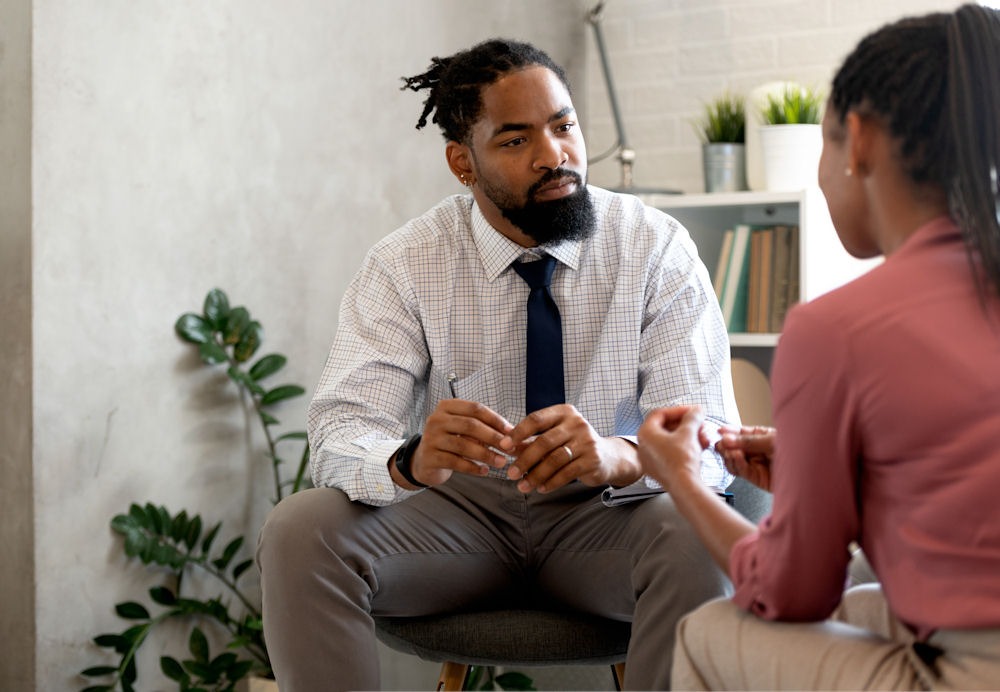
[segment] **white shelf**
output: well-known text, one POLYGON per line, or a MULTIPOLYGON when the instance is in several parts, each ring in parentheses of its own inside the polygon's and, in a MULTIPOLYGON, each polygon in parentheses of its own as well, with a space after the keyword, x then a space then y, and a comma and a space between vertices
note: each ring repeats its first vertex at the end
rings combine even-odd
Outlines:
POLYGON ((772 333, 731 333, 729 336, 731 346, 736 347, 772 347, 776 346, 780 335, 772 333))
MULTIPOLYGON (((830 220, 824 197, 816 187, 793 191, 781 191, 682 194, 678 195, 660 194, 642 195, 643 202, 670 214, 686 227, 698 247, 700 257, 710 273, 714 271, 719 255, 724 231, 738 224, 765 225, 797 225, 799 229, 799 303, 811 300, 850 281, 871 268, 878 260, 856 260, 844 250, 830 220)), ((778 334, 746 333, 729 335, 733 347, 772 348, 777 344, 778 334)))

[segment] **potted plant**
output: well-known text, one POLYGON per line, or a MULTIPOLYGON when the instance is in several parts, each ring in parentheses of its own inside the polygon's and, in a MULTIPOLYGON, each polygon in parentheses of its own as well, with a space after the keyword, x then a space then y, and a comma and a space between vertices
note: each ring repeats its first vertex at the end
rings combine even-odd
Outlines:
POLYGON ((706 192, 729 192, 747 189, 746 180, 745 147, 746 114, 744 99, 727 93, 704 105, 702 116, 696 124, 696 130, 702 142, 703 169, 706 192))
POLYGON ((822 148, 821 122, 823 102, 823 97, 815 90, 795 85, 787 85, 781 92, 768 94, 766 102, 761 111, 760 143, 764 188, 768 190, 797 190, 816 185, 818 164, 822 148))
MULTIPOLYGON (((187 632, 188 655, 179 660, 169 655, 160 656, 160 667, 165 677, 174 681, 180 690, 234 691, 239 683, 249 690, 262 689, 253 679, 271 678, 271 668, 263 636, 260 603, 241 583, 241 577, 254 566, 247 553, 248 544, 242 535, 223 539, 220 522, 210 526, 200 515, 183 509, 176 513, 151 502, 137 503, 111 520, 111 529, 122 537, 120 546, 125 556, 144 564, 158 579, 148 591, 148 598, 122 601, 115 606, 116 613, 128 623, 122 632, 97 635, 93 642, 114 652, 118 661, 89 667, 80 673, 94 682, 85 692, 130 691, 136 688, 137 671, 136 658, 148 635, 162 624, 183 622, 187 632), (211 652, 209 643, 225 640, 223 653, 211 652), (203 588, 191 588, 191 582, 200 582, 203 588)), ((260 456, 272 466, 274 502, 307 486, 308 445, 303 430, 275 434, 280 423, 273 414, 278 403, 305 393, 304 387, 293 384, 266 387, 265 380, 283 369, 287 358, 275 352, 253 360, 261 343, 262 327, 243 306, 231 307, 225 293, 215 288, 205 297, 202 314, 186 313, 175 322, 175 334, 195 347, 206 366, 224 368, 229 380, 240 391, 242 403, 249 409, 248 424, 261 426, 266 447, 260 456), (283 450, 289 443, 303 447, 291 474, 285 474, 283 450)))
MULTIPOLYGON (((93 643, 114 653, 117 661, 90 666, 80 673, 93 683, 82 692, 133 692, 137 687, 137 656, 151 633, 167 623, 184 623, 188 653, 182 658, 160 655, 160 670, 182 692, 277 692, 263 635, 261 607, 257 595, 243 586, 240 579, 254 567, 244 536, 223 538, 221 522, 211 525, 198 514, 183 509, 176 513, 151 502, 135 503, 111 520, 111 529, 123 539, 118 543, 125 557, 142 564, 158 578, 146 597, 117 603, 114 611, 127 622, 122 632, 99 634, 93 643), (225 650, 212 652, 211 642, 224 642, 225 650)), ((309 452, 305 431, 275 433, 281 424, 274 414, 276 405, 306 392, 296 383, 267 387, 264 381, 285 367, 286 357, 275 352, 254 359, 261 344, 262 327, 243 306, 231 307, 226 293, 215 288, 206 295, 201 313, 186 312, 175 321, 174 333, 197 350, 206 367, 224 368, 230 385, 235 385, 248 412, 247 424, 261 429, 265 443, 260 456, 272 466, 272 503, 309 486, 308 467, 309 452), (288 474, 282 454, 289 444, 302 446, 300 456, 288 474)), ((492 668, 479 666, 470 671, 470 679, 484 689, 534 689, 531 680, 518 672, 498 676, 492 668)), ((144 685, 140 689, 162 688, 162 680, 154 686, 144 685)))

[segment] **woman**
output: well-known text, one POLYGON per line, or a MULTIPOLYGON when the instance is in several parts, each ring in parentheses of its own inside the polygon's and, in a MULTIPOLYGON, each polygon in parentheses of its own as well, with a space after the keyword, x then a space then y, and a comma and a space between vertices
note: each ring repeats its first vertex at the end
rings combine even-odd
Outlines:
POLYGON ((699 451, 707 444, 698 407, 675 407, 651 412, 638 435, 644 471, 660 480, 735 584, 734 599, 708 603, 679 624, 673 675, 675 689, 831 689, 997 688, 1000 682, 1000 234, 997 187, 1000 142, 1000 18, 995 11, 968 4, 954 12, 906 19, 877 30, 858 45, 835 76, 824 120, 819 180, 842 244, 857 257, 885 256, 885 262, 849 285, 790 311, 772 369, 776 429, 728 430, 717 446, 731 470, 774 492, 773 513, 756 528, 741 518, 698 481, 699 451), (843 591, 851 542, 861 544, 882 584, 843 591))

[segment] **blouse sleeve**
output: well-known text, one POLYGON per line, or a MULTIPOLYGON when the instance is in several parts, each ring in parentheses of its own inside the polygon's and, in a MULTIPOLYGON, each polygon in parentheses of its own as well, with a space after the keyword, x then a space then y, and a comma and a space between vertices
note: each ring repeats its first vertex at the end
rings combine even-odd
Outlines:
POLYGON ((857 404, 850 385, 851 359, 848 340, 830 317, 822 315, 822 302, 802 305, 789 313, 776 354, 772 372, 772 393, 777 434, 772 470, 773 509, 756 532, 735 545, 730 555, 730 569, 735 588, 734 602, 766 620, 812 621, 826 618, 838 604, 845 584, 849 542, 856 537, 859 521, 856 502, 858 445, 856 438, 855 412, 857 404))

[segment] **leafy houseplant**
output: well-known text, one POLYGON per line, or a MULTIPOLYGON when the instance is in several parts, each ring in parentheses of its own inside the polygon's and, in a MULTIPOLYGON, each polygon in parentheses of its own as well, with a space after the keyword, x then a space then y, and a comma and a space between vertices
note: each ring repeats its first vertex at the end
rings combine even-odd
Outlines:
POLYGON ((765 189, 778 191, 799 190, 817 185, 817 172, 819 159, 822 149, 822 137, 819 123, 821 119, 823 98, 817 91, 796 85, 788 85, 779 92, 767 94, 767 99, 761 110, 760 140, 762 169, 765 189))
POLYGON ((767 103, 762 112, 762 122, 766 125, 809 124, 819 124, 824 100, 818 91, 806 88, 786 88, 780 95, 776 96, 772 94, 767 96, 767 103))
MULTIPOLYGON (((263 634, 260 605, 240 585, 240 579, 253 565, 252 558, 236 559, 245 543, 243 535, 231 539, 221 548, 214 547, 221 530, 220 522, 207 529, 202 516, 182 510, 174 515, 162 505, 132 503, 127 513, 113 517, 110 528, 123 537, 123 554, 164 575, 163 582, 147 590, 156 614, 145 604, 133 599, 116 604, 116 613, 131 624, 120 632, 97 635, 93 640, 98 646, 112 650, 119 658, 115 665, 103 664, 89 667, 80 673, 87 678, 104 678, 103 682, 86 687, 83 692, 135 691, 137 678, 136 658, 151 632, 164 623, 180 620, 191 625, 187 643, 190 656, 180 661, 169 655, 160 656, 160 667, 164 675, 177 683, 180 692, 229 692, 247 676, 273 677, 263 634), (225 594, 206 598, 193 597, 182 589, 199 572, 225 594), (207 623, 228 640, 224 652, 213 656, 202 623, 207 623)), ((309 452, 305 432, 298 431, 275 435, 273 430, 281 424, 272 413, 274 405, 305 393, 300 385, 286 384, 267 389, 262 381, 284 368, 287 358, 274 352, 252 361, 261 344, 262 327, 244 307, 231 307, 225 292, 215 288, 207 294, 201 314, 185 313, 174 323, 177 336, 196 347, 203 362, 210 367, 225 367, 230 381, 239 389, 243 402, 253 411, 266 439, 266 456, 273 470, 274 503, 306 487, 309 452), (278 451, 291 441, 304 443, 294 474, 285 479, 282 473, 285 463, 278 451)), ((531 679, 514 671, 497 675, 492 667, 472 667, 466 689, 533 690, 531 679)))
POLYGON ((746 116, 744 99, 730 94, 725 94, 704 105, 702 117, 695 127, 703 143, 745 143, 746 116))
POLYGON ((746 121, 745 102, 743 98, 729 94, 725 94, 705 105, 701 118, 696 124, 696 130, 703 144, 703 169, 705 181, 706 192, 728 192, 746 189, 745 139, 746 121))
MULTIPOLYGON (((136 656, 150 633, 163 622, 181 620, 191 625, 188 641, 190 657, 180 661, 166 654, 160 658, 160 669, 184 691, 233 691, 236 682, 252 673, 271 678, 271 668, 263 636, 260 605, 240 587, 240 578, 253 564, 251 557, 235 561, 245 543, 243 535, 232 538, 220 549, 214 546, 222 528, 219 522, 209 529, 200 515, 183 510, 174 515, 163 506, 137 503, 111 520, 111 528, 123 537, 123 553, 166 576, 163 581, 148 590, 150 600, 157 606, 155 614, 144 604, 131 599, 115 605, 116 613, 131 624, 122 631, 94 637, 96 645, 113 650, 119 659, 115 665, 95 665, 81 672, 85 677, 104 678, 104 682, 86 688, 85 692, 108 692, 119 688, 125 692, 134 691, 137 675, 136 656), (216 584, 222 594, 206 598, 191 597, 182 589, 196 571, 208 577, 205 581, 216 584), (225 652, 212 656, 202 623, 210 624, 228 639, 225 652)), ((304 393, 304 387, 290 383, 267 389, 263 382, 286 366, 286 356, 272 352, 251 363, 261 343, 262 327, 244 307, 231 307, 225 292, 215 288, 205 297, 202 314, 186 313, 175 322, 176 334, 197 348, 203 362, 210 367, 224 366, 231 382, 239 389, 243 403, 253 409, 266 441, 266 457, 273 468, 274 502, 307 486, 308 449, 305 432, 273 433, 279 422, 271 412, 276 404, 304 393), (304 446, 293 474, 286 480, 282 475, 284 461, 278 452, 290 442, 304 446)))

